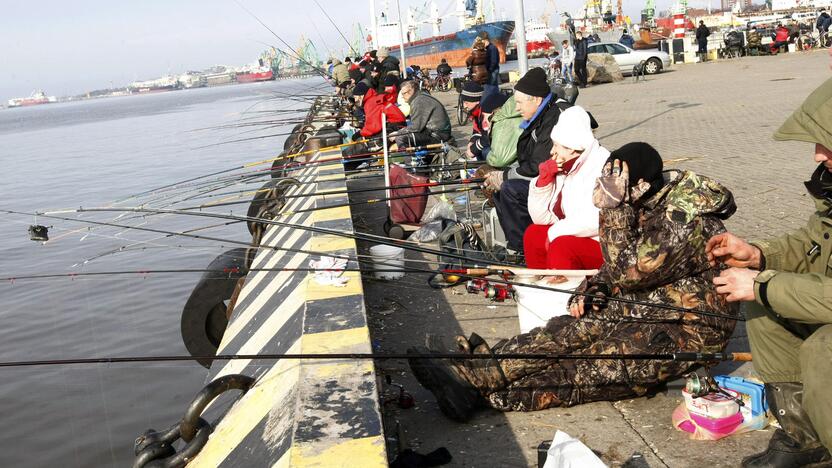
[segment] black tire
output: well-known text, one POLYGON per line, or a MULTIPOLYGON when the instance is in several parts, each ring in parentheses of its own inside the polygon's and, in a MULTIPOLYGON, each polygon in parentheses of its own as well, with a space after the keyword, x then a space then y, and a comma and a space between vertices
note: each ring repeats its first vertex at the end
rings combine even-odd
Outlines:
MULTIPOLYGON (((287 178, 274 179, 266 183, 256 192, 248 209, 246 217, 253 218, 272 219, 275 214, 280 211, 285 204, 285 200, 283 196, 290 187, 298 184, 297 179, 287 178)), ((257 221, 247 221, 247 226, 250 234, 254 234, 257 225, 257 221)))
POLYGON ((389 237, 390 229, 392 225, 391 221, 388 219, 386 219, 383 224, 382 228, 384 233, 384 235, 389 237))
POLYGON ((389 238, 401 240, 405 239, 407 236, 405 229, 401 225, 394 223, 392 223, 387 231, 387 235, 389 238))
POLYGON ((288 151, 297 141, 300 135, 300 131, 303 125, 304 124, 300 123, 294 126, 290 134, 290 136, 285 140, 284 145, 284 151, 288 151))
POLYGON ((465 111, 463 103, 462 95, 460 94, 458 99, 457 108, 457 120, 459 125, 464 125, 467 119, 467 114, 465 111))
POLYGON ((662 66, 661 61, 657 58, 654 57, 649 59, 645 62, 644 69, 644 73, 647 75, 653 75, 658 73, 662 70, 662 66))
MULTIPOLYGON (((189 297, 183 309, 181 319, 181 333, 184 345, 192 356, 208 356, 215 355, 228 323, 226 303, 232 296, 238 280, 246 275, 247 271, 245 258, 247 248, 236 248, 221 254, 210 263, 207 269, 220 271, 211 271, 204 273, 189 297)), ((213 359, 196 359, 203 367, 210 368, 213 359)))

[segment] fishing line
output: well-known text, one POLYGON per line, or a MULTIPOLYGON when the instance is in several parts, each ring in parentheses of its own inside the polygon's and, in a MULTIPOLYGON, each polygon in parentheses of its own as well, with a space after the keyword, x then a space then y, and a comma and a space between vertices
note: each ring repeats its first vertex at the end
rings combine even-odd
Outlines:
POLYGON ((440 359, 463 360, 596 360, 629 360, 636 361, 643 360, 697 362, 735 361, 746 362, 751 360, 751 353, 708 353, 682 351, 671 353, 611 353, 599 354, 509 353, 478 354, 444 353, 413 354, 409 353, 293 353, 271 354, 223 354, 198 356, 184 355, 110 357, 30 360, 26 361, 0 361, 0 367, 21 367, 90 364, 100 364, 166 362, 207 360, 220 361, 247 360, 418 360, 440 359))
POLYGON ((340 29, 335 23, 329 15, 322 7, 318 1, 319 0, 314 0, 315 3, 321 11, 337 31, 346 43, 355 56, 360 55, 352 46, 340 29))
MULTIPOLYGON (((407 250, 436 255, 441 257, 462 260, 468 260, 467 256, 414 246, 407 243, 372 234, 348 233, 331 229, 286 223, 273 220, 194 212, 178 212, 171 210, 148 210, 136 208, 129 211, 144 212, 171 212, 188 216, 217 217, 223 219, 240 219, 308 231, 320 234, 326 234, 400 247, 407 250)), ((634 305, 639 305, 675 311, 735 320, 745 320, 741 318, 719 313, 670 305, 609 296, 605 300, 634 305)), ((526 284, 494 279, 489 281, 501 284, 514 285, 593 298, 594 294, 532 284, 526 284)), ((318 252, 311 253, 307 250, 261 245, 260 248, 315 255, 325 255, 318 252)), ((43 213, 38 215, 47 218, 98 224, 111 224, 63 217, 43 213)), ((73 212, 82 212, 115 211, 111 208, 81 208, 73 212)), ((217 241, 221 239, 212 237, 187 234, 185 236, 217 241)), ((31 215, 32 214, 7 210, 0 210, 0 212, 15 214, 31 215)), ((476 278, 476 276, 458 272, 453 273, 458 276, 469 278, 476 278)), ((348 256, 330 254, 329 257, 353 260, 348 256)), ((525 269, 525 265, 517 265, 505 264, 505 268, 517 267, 525 269)), ((150 228, 139 228, 137 229, 161 232, 150 228)), ((224 240, 231 243, 249 244, 228 240, 224 240)))

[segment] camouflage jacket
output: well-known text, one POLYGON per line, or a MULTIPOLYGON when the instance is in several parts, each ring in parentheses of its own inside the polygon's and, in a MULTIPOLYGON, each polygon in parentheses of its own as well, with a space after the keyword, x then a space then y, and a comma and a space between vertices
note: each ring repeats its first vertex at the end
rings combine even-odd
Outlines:
MULTIPOLYGON (((589 280, 589 286, 602 283, 611 290, 613 296, 648 302, 668 304, 688 308, 700 308, 719 313, 736 314, 737 308, 729 305, 716 293, 712 280, 719 272, 710 267, 704 249, 706 242, 711 236, 725 231, 722 221, 732 215, 736 209, 732 194, 727 188, 708 178, 689 171, 666 171, 665 175, 666 185, 637 209, 628 203, 615 208, 600 210, 599 235, 605 262, 598 274, 589 280)), ((608 306, 595 314, 612 319, 627 316, 643 319, 665 321, 706 321, 708 326, 722 327, 724 320, 705 317, 662 309, 610 301, 608 306)), ((730 320, 729 328, 733 329, 734 322, 730 320)))

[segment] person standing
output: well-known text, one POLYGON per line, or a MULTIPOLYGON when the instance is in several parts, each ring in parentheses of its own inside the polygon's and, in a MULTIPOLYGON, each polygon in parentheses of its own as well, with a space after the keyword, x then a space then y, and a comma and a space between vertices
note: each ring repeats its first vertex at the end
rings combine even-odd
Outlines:
POLYGON ((579 87, 584 88, 588 85, 587 72, 588 44, 581 31, 577 31, 573 39, 574 53, 574 70, 578 83, 579 87))
POLYGON ((765 384, 766 398, 781 428, 775 431, 765 452, 743 458, 742 467, 768 467, 827 466, 832 459, 832 407, 829 400, 829 390, 832 385, 832 112, 832 78, 813 92, 773 135, 775 139, 813 143, 814 159, 819 165, 805 186, 814 200, 816 210, 804 228, 774 239, 750 243, 730 233, 716 235, 706 243, 706 252, 712 265, 723 264, 729 267, 713 280, 718 292, 731 302, 746 301, 746 327, 756 371, 765 384))
POLYGON ((499 73, 500 75, 500 60, 499 51, 495 45, 491 42, 487 32, 483 31, 480 36, 485 46, 486 56, 486 61, 485 66, 488 73, 488 80, 486 84, 493 86, 499 86, 500 82, 499 73))
POLYGON ((701 57, 701 61, 707 61, 707 45, 708 39, 707 39, 710 34, 709 27, 705 26, 704 21, 700 20, 699 25, 696 30, 695 36, 697 40, 698 48, 698 53, 701 57))
POLYGON ((575 58, 575 51, 573 47, 569 45, 568 39, 562 42, 561 57, 561 74, 566 82, 566 83, 573 84, 573 79, 572 75, 575 58))

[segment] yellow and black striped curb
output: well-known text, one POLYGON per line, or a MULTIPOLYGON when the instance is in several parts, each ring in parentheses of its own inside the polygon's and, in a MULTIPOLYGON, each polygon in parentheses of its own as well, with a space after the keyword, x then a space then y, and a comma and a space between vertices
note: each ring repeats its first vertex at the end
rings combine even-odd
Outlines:
MULTIPOLYGON (((208 417, 222 416, 207 444, 188 467, 341 466, 383 467, 388 466, 373 361, 280 360, 270 361, 231 360, 213 363, 207 381, 229 374, 244 374, 257 378, 255 385, 223 415, 223 401, 218 399, 206 413, 208 417)), ((349 279, 344 287, 317 284, 310 272, 262 271, 248 275, 217 353, 227 354, 290 353, 370 353, 371 349, 361 278, 358 272, 343 273, 349 279)), ((357 252, 355 240, 272 225, 266 230, 262 245, 354 256, 357 252)), ((342 166, 308 166, 293 176, 305 180, 313 179, 318 183, 294 186, 289 193, 314 194, 347 188, 342 166)), ((353 229, 349 206, 291 214, 285 222, 349 231, 353 229)), ((251 268, 304 268, 315 258, 307 254, 260 249, 251 268)), ((292 197, 283 210, 290 211, 347 202, 347 194, 330 197, 292 197)), ((313 160, 341 155, 339 150, 315 154, 313 160)), ((348 267, 357 267, 354 261, 348 267)))

